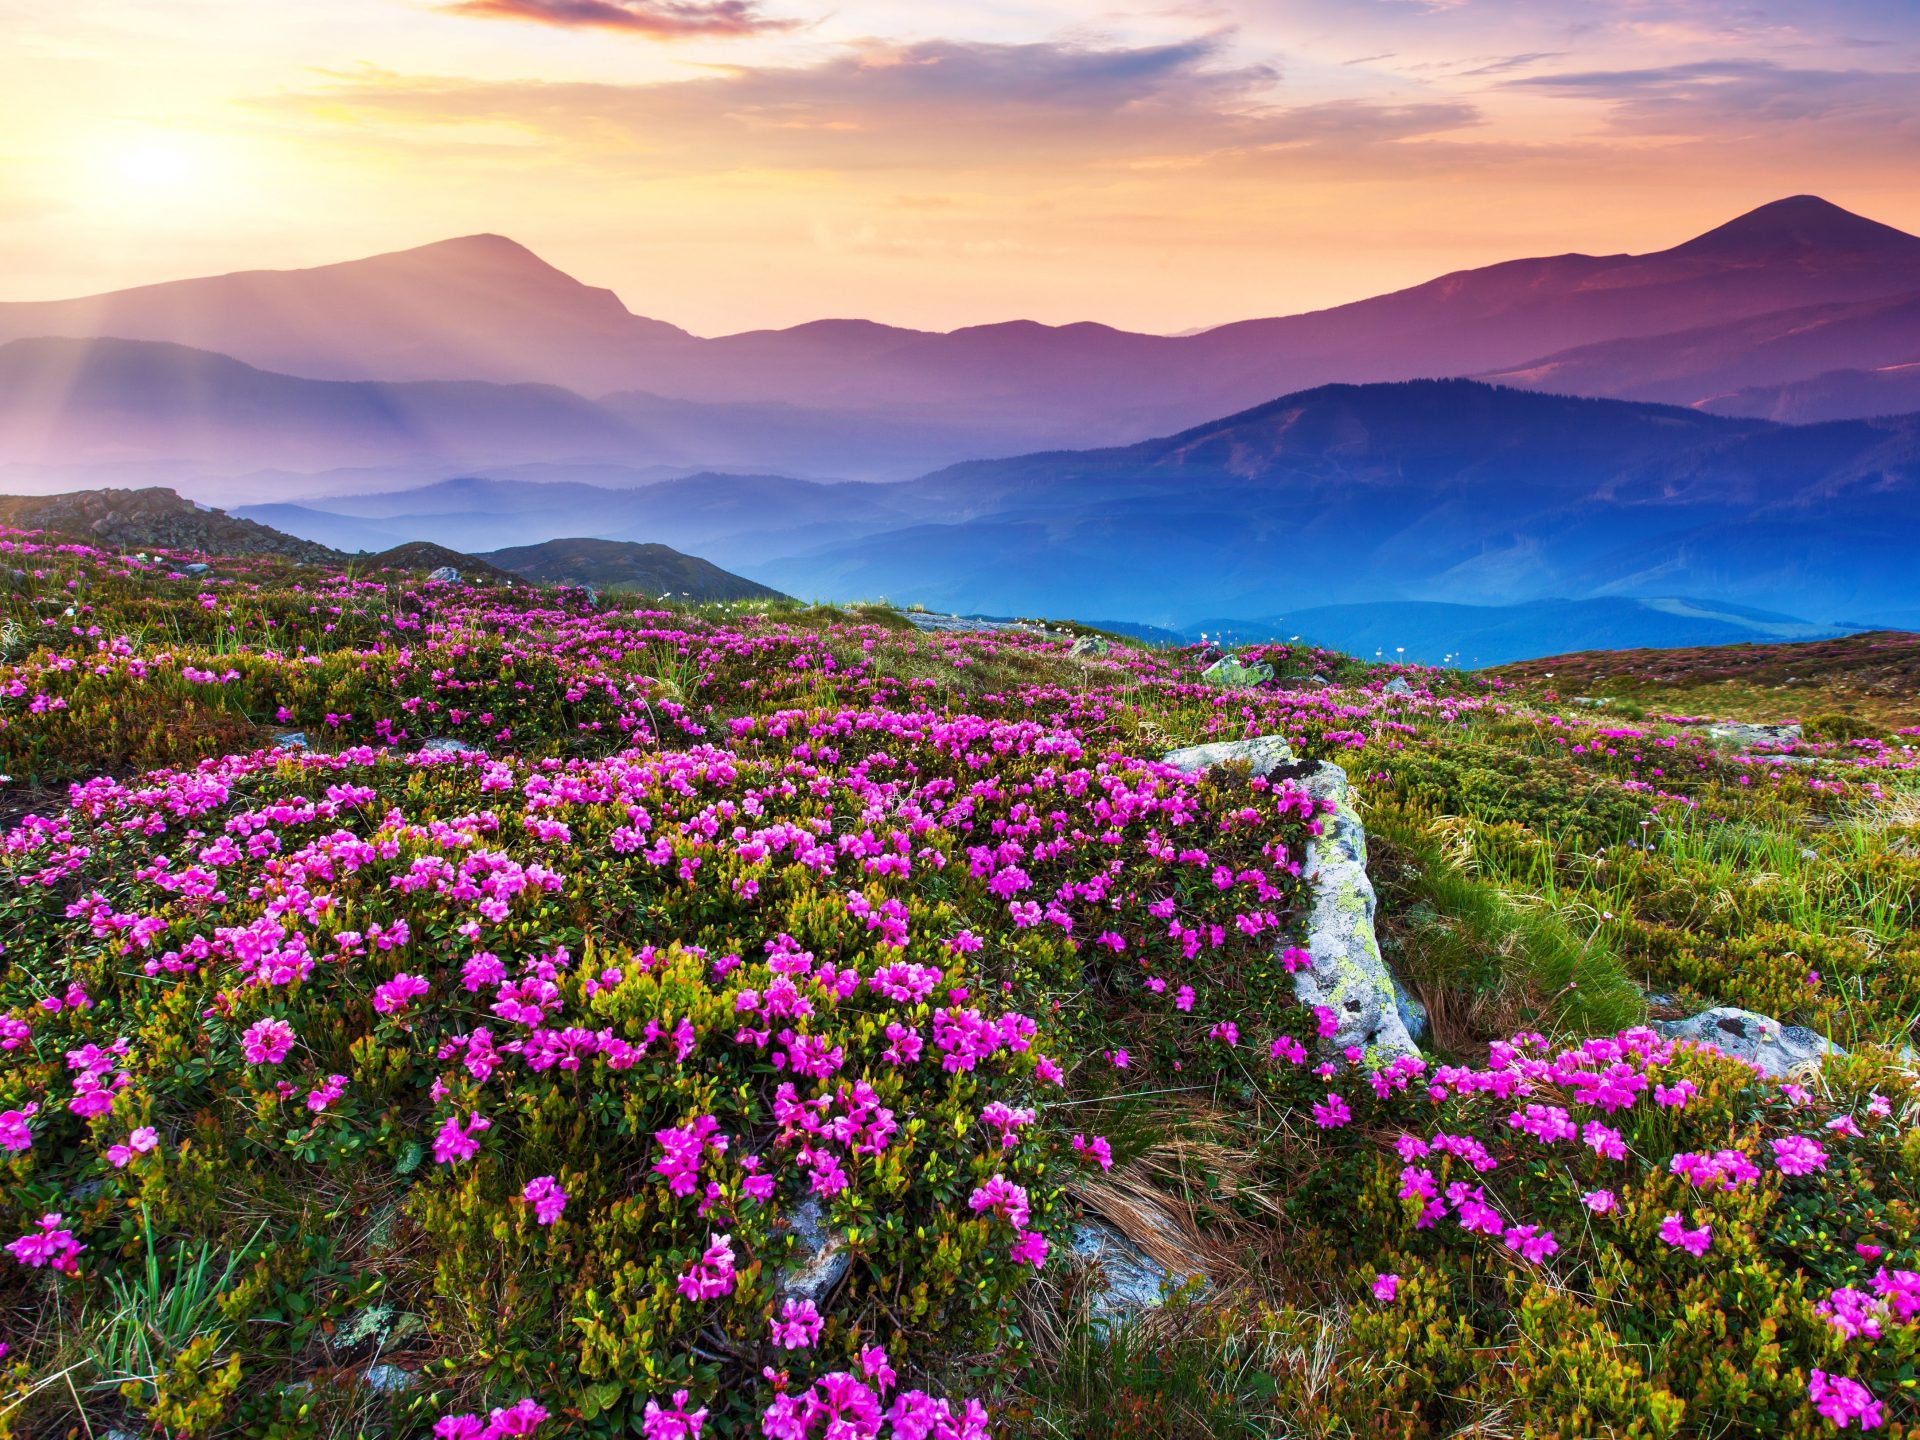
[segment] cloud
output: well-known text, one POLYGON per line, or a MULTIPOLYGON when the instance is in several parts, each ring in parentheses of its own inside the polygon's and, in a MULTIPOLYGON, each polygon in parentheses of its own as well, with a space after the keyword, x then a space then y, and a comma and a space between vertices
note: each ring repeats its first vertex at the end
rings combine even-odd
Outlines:
POLYGON ((1125 47, 1060 41, 1006 44, 950 40, 857 44, 809 66, 735 68, 689 80, 634 85, 397 76, 381 72, 343 77, 332 90, 281 100, 323 116, 355 115, 419 125, 516 127, 601 152, 634 167, 661 173, 761 169, 902 169, 928 173, 970 168, 1009 173, 1070 163, 1108 168, 1195 164, 1277 148, 1345 150, 1400 141, 1474 124, 1479 112, 1461 101, 1346 100, 1290 107, 1281 102, 1279 70, 1271 65, 1227 63, 1223 37, 1209 36, 1162 44, 1125 47))
POLYGON ((1881 136, 1920 129, 1920 114, 1912 100, 1920 85, 1920 72, 1797 68, 1764 59, 1728 58, 1635 69, 1578 71, 1512 80, 1507 87, 1606 102, 1614 129, 1642 135, 1730 138, 1765 130, 1794 130, 1802 140, 1821 132, 1830 143, 1836 130, 1881 136))
POLYGON ((440 8, 449 13, 483 18, 517 20, 564 28, 606 29, 662 39, 702 36, 743 36, 792 29, 798 22, 763 16, 758 0, 456 0, 440 8))

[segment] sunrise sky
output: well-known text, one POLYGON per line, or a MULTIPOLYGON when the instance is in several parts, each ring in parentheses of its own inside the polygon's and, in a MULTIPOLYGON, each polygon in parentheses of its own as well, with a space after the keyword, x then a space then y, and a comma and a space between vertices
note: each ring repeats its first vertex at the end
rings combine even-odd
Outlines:
POLYGON ((1920 230, 1920 8, 1906 0, 1742 4, 1721 0, 521 0, 0 0, 0 299, 51 298, 230 269, 311 265, 482 230, 509 234, 584 281, 613 287, 632 309, 709 334, 847 314, 939 328, 1021 316, 1165 330, 1317 307, 1518 254, 1659 249, 1769 199, 1807 190, 1903 228, 1920 230))

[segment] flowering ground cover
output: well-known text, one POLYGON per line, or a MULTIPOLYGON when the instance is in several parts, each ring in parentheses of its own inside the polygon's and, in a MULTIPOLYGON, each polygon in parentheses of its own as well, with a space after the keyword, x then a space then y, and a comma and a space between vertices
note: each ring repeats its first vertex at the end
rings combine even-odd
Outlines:
POLYGON ((170 560, 11 536, 0 745, 15 820, 0 849, 0 1143, 9 1259, 0 1260, 1 1428, 38 1434, 771 1436, 1798 1435, 1913 1428, 1920 1331, 1920 1136, 1905 1046, 1920 998, 1916 736, 1887 731, 1754 756, 1712 742, 1689 717, 1562 710, 1525 685, 1262 646, 1277 681, 1230 693, 1203 684, 1204 650, 1072 654, 1060 634, 919 632, 885 608, 653 608, 561 589, 502 590, 233 559, 191 576, 170 560), (1371 833, 1387 955, 1434 1017, 1426 1054, 1394 1060, 1324 1048, 1334 1020, 1292 1000, 1320 805, 1285 775, 1179 774, 1155 762, 1171 746, 1267 733, 1349 768, 1371 833), (1658 1035, 1647 1020, 1724 1001, 1818 1027, 1853 1053, 1786 1083, 1658 1035), (1196 1279, 1159 1310, 1098 1324, 1069 1240, 1083 1213, 1176 1252, 1196 1279))

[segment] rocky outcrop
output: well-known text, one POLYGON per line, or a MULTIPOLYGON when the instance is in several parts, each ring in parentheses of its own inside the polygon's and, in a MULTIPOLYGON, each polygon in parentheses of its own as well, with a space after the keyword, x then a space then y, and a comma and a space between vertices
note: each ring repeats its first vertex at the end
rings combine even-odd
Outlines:
POLYGON ((1662 1037, 1713 1048, 1735 1059, 1746 1061, 1768 1076, 1783 1078, 1816 1068, 1828 1057, 1845 1057, 1846 1051, 1815 1031, 1805 1026, 1785 1026, 1768 1016, 1724 1005, 1681 1020, 1654 1023, 1653 1027, 1662 1037))
POLYGON ((1200 678, 1205 683, 1226 689, 1248 689, 1262 683, 1272 681, 1274 677, 1273 667, 1265 662, 1246 662, 1234 656, 1222 656, 1201 672, 1200 678))
POLYGON ((1069 1244, 1076 1263, 1091 1273, 1093 1279, 1088 1306, 1096 1332, 1145 1310, 1162 1307, 1168 1295, 1196 1284, 1204 1287, 1207 1278, 1200 1269, 1178 1275, 1103 1219, 1084 1218, 1073 1227, 1069 1244))
POLYGON ((1315 891, 1308 915, 1306 946, 1313 964, 1294 973, 1295 994, 1308 1007, 1325 1006, 1336 1017, 1338 1029, 1322 1048, 1334 1053, 1356 1045, 1382 1061, 1419 1052, 1402 1014, 1395 983, 1382 958, 1374 926, 1377 899, 1366 870, 1366 832, 1351 802, 1346 771, 1331 762, 1297 762, 1283 737, 1265 736, 1247 740, 1189 747, 1168 753, 1164 762, 1186 773, 1236 761, 1247 763, 1254 774, 1291 783, 1333 807, 1320 818, 1322 833, 1308 844, 1307 867, 1315 891))
POLYGON ((1068 652, 1069 658, 1082 659, 1101 657, 1109 653, 1109 642, 1099 636, 1082 636, 1075 639, 1070 646, 1068 652))
POLYGON ((850 1268, 852 1258, 840 1234, 829 1225, 824 1208, 816 1197, 808 1196, 788 1217, 787 1224, 796 1244, 795 1258, 780 1271, 777 1283, 778 1294, 783 1298, 806 1300, 820 1306, 850 1268))
POLYGON ((1802 740, 1802 728, 1799 724, 1779 725, 1754 724, 1728 721, 1715 723, 1707 727, 1705 733, 1713 740, 1741 749, 1747 749, 1757 746, 1791 746, 1802 740))

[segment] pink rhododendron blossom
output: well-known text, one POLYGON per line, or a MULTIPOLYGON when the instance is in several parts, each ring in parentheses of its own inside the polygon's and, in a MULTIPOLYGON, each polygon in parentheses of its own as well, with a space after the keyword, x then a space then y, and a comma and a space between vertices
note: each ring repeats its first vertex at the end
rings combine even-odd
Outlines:
POLYGON ((284 1021, 276 1019, 263 1019, 250 1026, 243 1034, 243 1050, 247 1062, 254 1065, 279 1064, 286 1058, 296 1038, 291 1026, 284 1021))
POLYGON ((522 1197, 534 1210, 537 1223, 549 1227, 559 1221, 570 1197, 555 1177, 548 1175, 529 1180, 523 1188, 522 1197))

